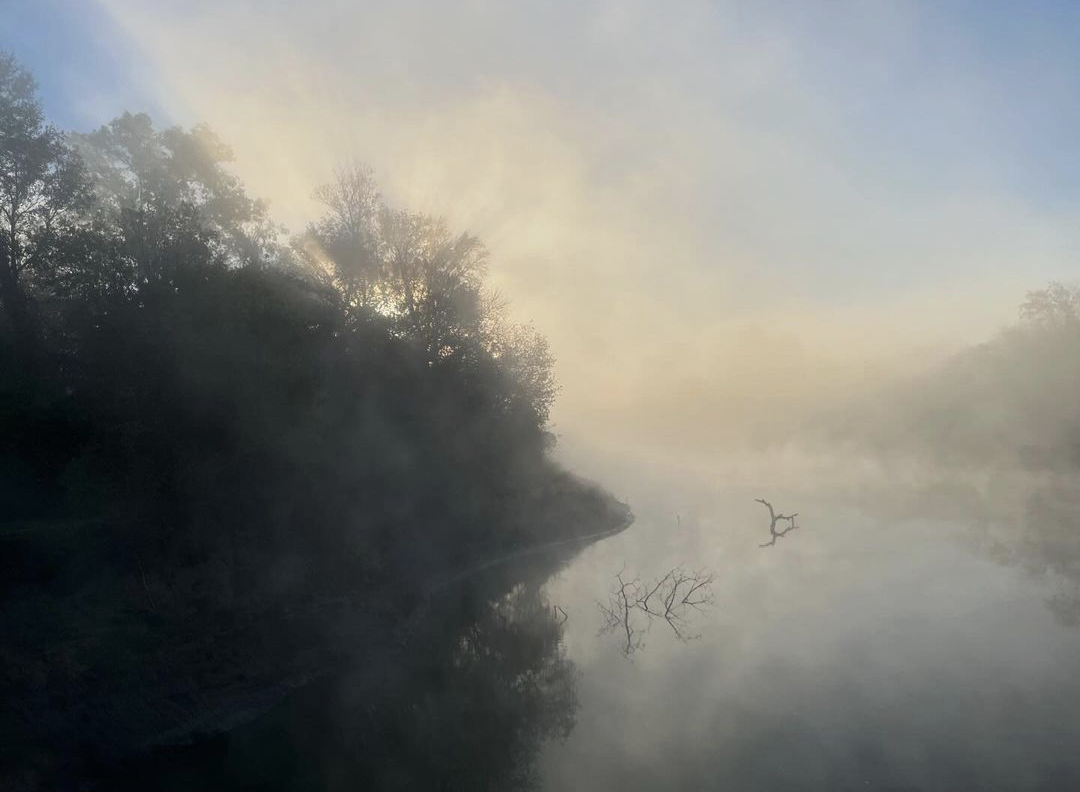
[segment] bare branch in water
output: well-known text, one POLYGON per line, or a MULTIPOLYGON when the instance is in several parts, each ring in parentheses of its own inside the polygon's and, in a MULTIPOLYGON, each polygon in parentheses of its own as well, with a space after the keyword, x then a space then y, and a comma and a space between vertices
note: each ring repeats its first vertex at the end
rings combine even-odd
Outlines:
POLYGON ((774 508, 770 502, 764 499, 754 499, 768 508, 770 515, 770 531, 771 539, 769 542, 759 545, 759 547, 770 547, 775 545, 777 539, 785 536, 792 531, 799 527, 794 520, 798 516, 797 512, 790 515, 775 512, 774 508), (776 526, 780 521, 788 521, 788 527, 781 531, 777 531, 776 526))

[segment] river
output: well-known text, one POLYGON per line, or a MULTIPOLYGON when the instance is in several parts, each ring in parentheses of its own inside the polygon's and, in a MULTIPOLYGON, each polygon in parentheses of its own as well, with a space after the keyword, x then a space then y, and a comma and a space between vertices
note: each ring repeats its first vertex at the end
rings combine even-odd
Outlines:
POLYGON ((594 461, 593 471, 632 505, 637 519, 628 529, 577 552, 564 548, 480 572, 441 598, 428 627, 376 681, 367 673, 330 678, 296 693, 272 712, 235 732, 156 754, 136 766, 134 777, 157 776, 155 788, 328 789, 748 790, 920 790, 1063 790, 1080 788, 1080 674, 1080 634, 1069 609, 1080 563, 1073 542, 1079 512, 1069 482, 875 469, 811 471, 780 460, 741 471, 663 469, 594 461), (784 512, 798 512, 797 528, 769 546, 769 514, 760 497, 784 512), (686 579, 669 609, 663 603, 674 582, 686 579), (685 604, 681 600, 695 580, 702 584, 685 604), (653 600, 633 605, 658 582, 653 600))

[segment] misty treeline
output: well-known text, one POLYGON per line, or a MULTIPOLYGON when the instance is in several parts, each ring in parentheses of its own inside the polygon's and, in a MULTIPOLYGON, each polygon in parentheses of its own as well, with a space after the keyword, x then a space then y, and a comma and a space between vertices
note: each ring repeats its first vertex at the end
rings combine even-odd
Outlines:
POLYGON ((832 423, 844 435, 886 455, 912 453, 955 465, 1022 467, 1031 471, 1077 469, 1080 460, 1080 286, 1056 282, 1028 293, 1019 306, 1017 320, 988 340, 955 355, 923 375, 895 382, 875 396, 871 403, 849 412, 842 421, 832 423))
POLYGON ((1080 285, 1056 282, 1028 293, 1018 307, 1016 320, 986 341, 961 352, 922 375, 894 384, 832 424, 831 440, 843 440, 841 447, 862 456, 869 452, 889 475, 884 489, 874 489, 867 505, 872 513, 919 519, 940 519, 966 526, 972 546, 986 557, 1018 569, 1047 583, 1051 592, 1046 601, 1055 617, 1068 625, 1080 625, 1080 285))
POLYGON ((212 534, 253 530, 265 541, 302 536, 315 543, 348 527, 358 570, 372 561, 370 550, 453 536, 458 546, 502 515, 491 513, 506 495, 535 477, 551 438, 545 426, 555 389, 548 345, 534 330, 507 322, 500 298, 484 286, 487 252, 476 237, 452 232, 441 220, 390 207, 367 170, 349 166, 315 192, 327 212, 300 234, 289 239, 227 169, 230 152, 206 127, 156 129, 147 116, 126 114, 90 134, 62 134, 44 122, 31 77, 6 56, 0 62, 2 289, 0 431, 4 438, 0 503, 6 518, 136 515, 150 532, 185 525, 212 534), (423 524, 425 536, 403 537, 404 526, 423 524))
MULTIPOLYGON (((485 285, 487 253, 477 238, 452 231, 441 220, 390 206, 363 167, 347 166, 315 193, 326 212, 299 234, 288 236, 229 170, 230 151, 207 127, 157 129, 146 115, 126 114, 87 134, 61 133, 44 119, 33 78, 9 55, 0 55, 0 543, 0 591, 4 592, 2 694, 23 726, 49 724, 45 740, 57 746, 74 731, 93 731, 119 746, 184 723, 138 720, 177 675, 196 680, 204 703, 226 688, 223 657, 259 656, 259 670, 240 675, 271 680, 293 672, 316 634, 335 624, 316 604, 361 591, 390 621, 414 602, 431 576, 526 543, 604 530, 627 518, 606 494, 558 469, 549 459, 548 411, 556 391, 547 343, 533 328, 509 322, 502 300, 485 285), (135 703, 116 693, 139 690, 135 703)), ((16 727, 0 716, 5 737, 16 727)))

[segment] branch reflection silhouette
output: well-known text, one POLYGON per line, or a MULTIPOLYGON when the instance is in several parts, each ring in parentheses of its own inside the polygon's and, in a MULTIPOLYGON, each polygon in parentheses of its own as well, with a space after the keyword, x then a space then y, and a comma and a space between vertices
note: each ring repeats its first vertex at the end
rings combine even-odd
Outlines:
POLYGON ((603 618, 600 634, 619 632, 626 638, 622 652, 627 658, 644 647, 644 638, 654 620, 661 620, 668 625, 677 640, 685 642, 700 637, 699 633, 690 633, 689 617, 714 602, 712 587, 714 575, 703 571, 688 571, 681 567, 676 567, 647 585, 638 578, 624 579, 624 569, 617 573, 607 603, 596 603, 603 618))
POLYGON ((771 538, 769 542, 759 545, 761 548, 774 546, 778 538, 782 538, 792 531, 799 527, 794 520, 798 516, 797 512, 790 515, 775 512, 774 508, 770 502, 760 498, 755 500, 768 508, 770 515, 770 527, 769 527, 771 538), (788 527, 782 531, 776 531, 776 525, 782 521, 788 521, 788 527))

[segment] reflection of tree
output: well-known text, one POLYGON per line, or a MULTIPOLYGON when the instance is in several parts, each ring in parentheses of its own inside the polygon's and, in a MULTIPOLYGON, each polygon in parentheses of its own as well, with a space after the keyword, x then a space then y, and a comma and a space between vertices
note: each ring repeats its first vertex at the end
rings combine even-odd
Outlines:
POLYGON ((951 478, 939 473, 934 483, 907 490, 890 485, 888 491, 868 490, 864 508, 876 514, 886 514, 895 519, 928 519, 966 526, 965 538, 975 552, 1000 564, 1018 569, 1045 582, 1052 588, 1047 604, 1056 619, 1067 625, 1080 625, 1080 488, 1071 474, 1032 473, 1015 471, 998 471, 987 477, 973 477, 954 472, 951 478))
POLYGON ((799 513, 788 515, 775 512, 771 503, 763 499, 756 499, 756 502, 763 504, 768 508, 770 515, 770 527, 771 541, 760 545, 760 547, 770 547, 775 545, 777 539, 785 536, 791 531, 800 527, 794 522, 799 513), (782 531, 776 531, 776 525, 782 521, 788 521, 788 527, 782 531))
POLYGON ((1019 567, 1030 573, 1047 579, 1056 589, 1046 602, 1053 614, 1061 623, 1072 626, 1080 624, 1080 491, 1073 482, 1043 483, 1024 498, 1024 508, 1019 519, 992 528, 987 548, 993 557, 1002 562, 1019 567))
POLYGON ((617 574, 607 603, 597 603, 603 618, 601 633, 619 632, 625 636, 624 654, 628 656, 644 647, 644 636, 654 620, 661 619, 669 626, 678 640, 687 641, 700 636, 689 632, 688 616, 713 602, 712 586, 713 574, 700 571, 688 571, 681 567, 676 567, 647 585, 638 578, 625 579, 622 570, 617 574))
POLYGON ((461 789, 525 789, 533 785, 534 760, 543 739, 566 737, 573 727, 576 702, 574 671, 562 648, 560 619, 535 586, 520 587, 494 602, 484 604, 470 625, 461 633, 445 656, 420 662, 420 678, 405 680, 404 689, 385 699, 367 755, 369 764, 360 778, 384 780, 374 788, 461 789))
POLYGON ((141 789, 146 777, 153 777, 157 789, 280 790, 523 790, 536 786, 535 760, 544 740, 566 737, 573 727, 577 703, 575 671, 562 646, 561 618, 534 582, 496 596, 470 585, 443 594, 424 625, 410 641, 406 656, 388 657, 387 668, 366 669, 352 678, 330 680, 300 694, 255 723, 192 748, 155 755, 114 788, 141 789))

